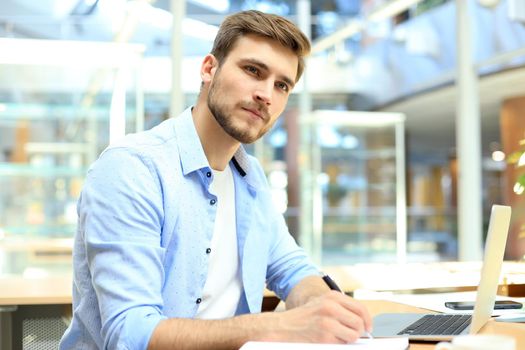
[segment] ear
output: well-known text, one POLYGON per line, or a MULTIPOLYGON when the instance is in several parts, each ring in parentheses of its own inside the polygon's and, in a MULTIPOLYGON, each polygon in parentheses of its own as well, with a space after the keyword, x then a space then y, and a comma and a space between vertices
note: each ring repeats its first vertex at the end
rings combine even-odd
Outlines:
POLYGON ((216 71, 218 67, 218 60, 211 54, 207 54, 209 55, 206 55, 202 63, 200 72, 201 78, 203 83, 206 84, 210 83, 212 81, 216 71))

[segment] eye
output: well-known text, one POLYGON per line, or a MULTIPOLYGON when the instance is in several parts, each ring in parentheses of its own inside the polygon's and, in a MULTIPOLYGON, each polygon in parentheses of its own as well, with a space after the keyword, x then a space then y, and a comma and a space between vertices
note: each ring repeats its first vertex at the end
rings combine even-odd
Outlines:
POLYGON ((285 92, 288 92, 289 90, 289 88, 287 84, 282 82, 277 82, 276 85, 277 87, 285 92))
POLYGON ((252 74, 257 75, 258 75, 259 71, 256 67, 248 65, 249 66, 245 66, 245 70, 252 74))

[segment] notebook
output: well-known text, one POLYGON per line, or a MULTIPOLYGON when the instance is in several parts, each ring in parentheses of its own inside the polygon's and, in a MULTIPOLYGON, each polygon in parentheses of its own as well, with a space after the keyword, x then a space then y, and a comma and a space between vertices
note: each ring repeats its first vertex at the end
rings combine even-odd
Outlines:
POLYGON ((242 346, 239 350, 405 350, 409 348, 408 338, 396 338, 368 339, 359 339, 355 342, 350 344, 330 344, 298 343, 257 342, 249 342, 242 346))
POLYGON ((372 334, 375 337, 390 337, 399 336, 407 337, 412 340, 431 341, 449 340, 454 336, 462 334, 476 334, 490 318, 494 307, 497 290, 504 254, 512 209, 508 206, 494 205, 491 211, 490 219, 481 274, 480 284, 477 289, 475 306, 472 314, 428 314, 406 313, 382 313, 374 317, 374 330, 372 334), (423 322, 431 322, 432 326, 425 326, 423 322))

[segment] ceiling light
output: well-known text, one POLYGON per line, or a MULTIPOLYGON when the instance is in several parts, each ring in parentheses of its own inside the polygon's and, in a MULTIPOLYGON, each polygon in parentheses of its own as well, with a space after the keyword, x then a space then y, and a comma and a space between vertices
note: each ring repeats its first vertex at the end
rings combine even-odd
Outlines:
POLYGON ((359 145, 359 141, 357 137, 353 135, 345 135, 342 139, 341 146, 342 148, 347 149, 356 149, 359 145))
POLYGON ((317 130, 318 134, 318 140, 322 147, 333 148, 338 147, 341 142, 341 137, 338 132, 334 128, 334 127, 330 125, 320 125, 317 130))
POLYGON ((285 131, 281 128, 277 128, 270 134, 268 138, 271 145, 276 148, 283 147, 286 145, 287 141, 287 135, 285 131))
POLYGON ((497 162, 503 161, 505 158, 505 153, 499 150, 492 152, 492 159, 497 162))
POLYGON ((518 182, 517 181, 514 185, 513 190, 517 195, 520 195, 524 193, 525 191, 525 187, 518 182))

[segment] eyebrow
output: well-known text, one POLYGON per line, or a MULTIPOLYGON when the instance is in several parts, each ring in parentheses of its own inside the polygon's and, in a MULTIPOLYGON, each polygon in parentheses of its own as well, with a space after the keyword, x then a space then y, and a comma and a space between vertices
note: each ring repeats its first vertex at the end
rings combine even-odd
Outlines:
MULTIPOLYGON (((244 63, 249 63, 253 64, 266 71, 270 71, 270 69, 268 65, 261 61, 257 59, 253 58, 248 58, 246 59, 242 59, 241 62, 244 63)), ((295 84, 292 79, 284 75, 281 75, 278 77, 292 88, 296 85, 295 84)))

